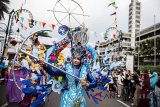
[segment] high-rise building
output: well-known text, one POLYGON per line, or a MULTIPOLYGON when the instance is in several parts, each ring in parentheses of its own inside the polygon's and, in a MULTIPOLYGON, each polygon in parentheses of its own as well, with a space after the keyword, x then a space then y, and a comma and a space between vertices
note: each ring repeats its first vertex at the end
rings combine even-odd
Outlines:
POLYGON ((135 46, 135 34, 140 31, 140 25, 141 11, 141 3, 137 0, 131 0, 131 3, 129 5, 129 13, 128 28, 128 32, 131 33, 131 39, 132 37, 131 42, 131 46, 134 50, 135 46))

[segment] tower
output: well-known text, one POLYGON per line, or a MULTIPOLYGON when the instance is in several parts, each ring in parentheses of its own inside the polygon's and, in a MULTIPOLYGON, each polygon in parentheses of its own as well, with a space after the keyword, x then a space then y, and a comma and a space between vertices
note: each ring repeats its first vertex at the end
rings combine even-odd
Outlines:
POLYGON ((134 50, 135 46, 135 34, 140 31, 140 25, 141 11, 141 3, 137 0, 131 0, 131 3, 129 5, 129 15, 128 28, 128 32, 131 33, 131 39, 132 37, 131 42, 131 46, 134 50))

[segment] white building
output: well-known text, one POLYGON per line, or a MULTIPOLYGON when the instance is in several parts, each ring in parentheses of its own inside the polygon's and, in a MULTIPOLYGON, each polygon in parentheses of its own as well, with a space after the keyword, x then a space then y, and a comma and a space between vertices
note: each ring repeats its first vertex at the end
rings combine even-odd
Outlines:
POLYGON ((105 53, 106 51, 109 56, 109 58, 115 57, 116 61, 121 61, 122 63, 121 67, 122 66, 126 66, 126 54, 127 50, 131 47, 131 34, 125 33, 123 33, 122 36, 122 38, 120 42, 118 39, 108 42, 110 41, 106 41, 106 40, 97 44, 96 44, 99 48, 100 53, 98 57, 99 57, 101 64, 103 60, 104 56, 105 58, 105 53))
POLYGON ((131 39, 132 37, 131 42, 131 46, 134 50, 135 48, 135 34, 140 31, 140 26, 141 12, 141 3, 137 0, 131 0, 131 3, 129 5, 129 12, 128 27, 128 32, 131 33, 131 39))

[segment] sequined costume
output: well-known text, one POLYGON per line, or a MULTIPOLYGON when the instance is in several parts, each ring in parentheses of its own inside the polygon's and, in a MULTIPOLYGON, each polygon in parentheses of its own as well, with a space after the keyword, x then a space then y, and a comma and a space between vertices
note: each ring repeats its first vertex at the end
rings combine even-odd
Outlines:
MULTIPOLYGON (((67 74, 65 74, 55 69, 50 66, 45 66, 44 68, 50 75, 55 76, 63 76, 65 79, 65 83, 66 81, 67 86, 65 86, 65 89, 62 94, 61 98, 60 107, 86 107, 86 102, 84 96, 84 91, 85 93, 84 87, 82 87, 81 83, 76 79, 67 74)), ((66 72, 73 74, 78 77, 82 78, 88 81, 89 81, 89 87, 87 88, 92 88, 96 87, 96 80, 94 80, 92 76, 90 71, 87 69, 86 65, 72 66, 72 64, 68 63, 70 64, 66 64, 65 68, 66 72)))

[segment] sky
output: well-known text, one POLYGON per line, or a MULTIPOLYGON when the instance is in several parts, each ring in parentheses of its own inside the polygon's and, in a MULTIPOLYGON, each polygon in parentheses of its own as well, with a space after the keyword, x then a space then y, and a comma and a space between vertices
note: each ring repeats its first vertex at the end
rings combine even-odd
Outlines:
MULTIPOLYGON (((77 21, 81 23, 84 22, 86 27, 88 28, 88 30, 90 37, 90 41, 92 42, 93 41, 102 40, 103 32, 104 34, 105 30, 112 26, 114 21, 114 16, 110 16, 110 14, 114 12, 115 10, 112 6, 108 7, 107 8, 108 4, 112 2, 112 0, 74 0, 79 3, 83 9, 85 15, 89 15, 84 17, 80 15, 74 15, 74 17, 71 17, 70 26, 73 27, 78 25, 77 21), (93 35, 96 34, 93 32, 96 32, 97 36, 93 35)), ((9 6, 11 12, 12 9, 16 10, 20 8, 23 2, 23 8, 29 10, 32 14, 34 18, 34 20, 41 21, 45 22, 49 24, 57 24, 57 22, 52 11, 47 11, 49 10, 53 10, 55 6, 55 12, 56 11, 60 11, 64 12, 65 10, 64 8, 60 7, 60 4, 55 5, 57 0, 10 0, 11 2, 9 6)), ((160 9, 160 0, 138 0, 140 1, 142 6, 141 13, 141 29, 143 29, 147 27, 152 25, 154 22, 154 14, 156 17, 156 23, 160 22, 160 13, 159 15, 160 9)), ((127 32, 128 30, 128 20, 129 8, 129 4, 132 0, 115 0, 118 7, 117 9, 117 13, 118 29, 122 30, 122 32, 127 32)), ((68 2, 68 0, 61 0, 61 3, 66 6, 65 7, 66 9, 70 9, 71 10, 75 13, 82 14, 82 10, 79 8, 76 3, 72 2, 68 2), (75 9, 73 8, 78 7, 75 9)), ((22 32, 21 31, 22 35, 28 35, 34 32, 35 31, 42 29, 48 29, 52 30, 48 27, 44 28, 37 27, 35 27, 22 32)), ((65 13, 61 13, 57 12, 55 13, 57 20, 62 20, 64 16, 65 18, 65 13)), ((62 38, 57 34, 58 25, 53 32, 54 32, 52 37, 62 38)), ((5 15, 5 20, 1 20, 0 23, 7 23, 8 19, 8 15, 6 13, 5 15)), ((69 23, 68 18, 66 18, 60 23, 64 24, 69 23)), ((23 14, 23 17, 28 18, 27 14, 23 14)), ((12 27, 16 29, 17 26, 15 22, 15 26, 12 27)), ((4 26, 0 24, 0 27, 4 27, 4 26)))

